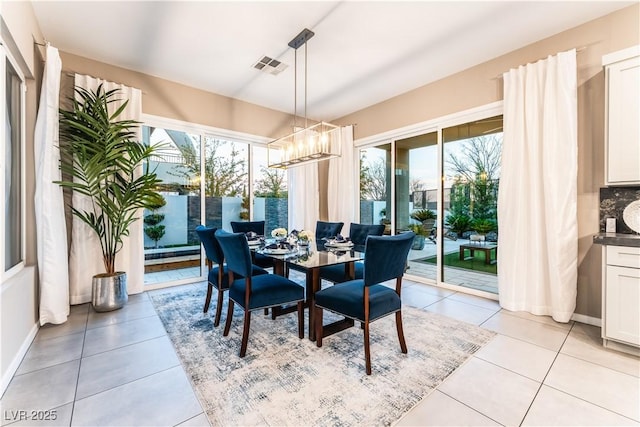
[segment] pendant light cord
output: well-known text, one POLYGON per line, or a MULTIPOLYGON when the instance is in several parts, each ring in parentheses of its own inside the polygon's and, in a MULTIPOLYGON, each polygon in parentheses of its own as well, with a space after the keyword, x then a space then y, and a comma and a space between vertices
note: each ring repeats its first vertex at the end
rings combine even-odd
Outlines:
POLYGON ((293 128, 293 132, 296 132, 297 112, 297 50, 298 49, 294 50, 294 107, 293 128))
POLYGON ((307 44, 306 40, 304 44, 305 48, 305 75, 304 73, 305 78, 305 82, 304 83, 305 87, 304 100, 305 101, 304 106, 305 126, 306 129, 308 127, 307 118, 307 44))

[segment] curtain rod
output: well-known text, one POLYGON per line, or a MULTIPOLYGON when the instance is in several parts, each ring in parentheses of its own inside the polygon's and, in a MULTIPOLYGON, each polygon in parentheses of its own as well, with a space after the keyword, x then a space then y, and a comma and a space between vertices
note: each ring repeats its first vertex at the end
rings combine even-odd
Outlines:
MULTIPOLYGON (((98 77, 84 73, 74 72, 76 71, 71 70, 67 70, 63 69, 62 72, 68 77, 75 77, 76 74, 83 75, 87 75, 95 79, 104 80, 109 80, 104 78, 98 77)), ((121 84, 127 86, 134 87, 120 82, 112 82, 114 83, 121 84)), ((147 95, 147 92, 141 90, 142 95, 147 95)))
MULTIPOLYGON (((576 50, 576 54, 582 52, 586 50, 588 46, 583 46, 581 47, 571 48, 567 50, 563 50, 562 52, 565 52, 569 50, 574 49, 576 50)), ((541 60, 547 59, 549 55, 545 56, 547 57, 539 58, 538 59, 531 61, 526 62, 528 63, 535 63, 541 60)), ((503 77, 504 72, 492 78, 491 79, 491 80, 495 80, 502 79, 503 77)))

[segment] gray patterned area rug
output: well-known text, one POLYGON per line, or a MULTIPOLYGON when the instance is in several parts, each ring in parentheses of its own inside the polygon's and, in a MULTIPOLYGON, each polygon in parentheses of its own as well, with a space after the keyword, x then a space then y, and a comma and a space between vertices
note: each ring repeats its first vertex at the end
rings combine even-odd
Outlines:
MULTIPOLYGON (((253 312, 247 353, 244 359, 238 356, 242 331, 242 311, 236 307, 229 337, 222 336, 226 310, 224 306, 222 324, 217 328, 213 327, 216 297, 214 293, 209 313, 202 314, 205 284, 199 287, 189 286, 180 291, 149 295, 195 388, 212 426, 246 426, 253 425, 292 426, 359 426, 390 425, 416 404, 493 337, 494 333, 472 325, 410 307, 403 307, 403 324, 409 354, 401 354, 393 315, 371 323, 372 376, 365 375, 362 329, 357 326, 325 338, 321 349, 306 338, 297 338, 297 315, 292 313, 273 320, 261 312, 253 312)), ((325 312, 325 323, 331 320, 330 313, 325 312)))

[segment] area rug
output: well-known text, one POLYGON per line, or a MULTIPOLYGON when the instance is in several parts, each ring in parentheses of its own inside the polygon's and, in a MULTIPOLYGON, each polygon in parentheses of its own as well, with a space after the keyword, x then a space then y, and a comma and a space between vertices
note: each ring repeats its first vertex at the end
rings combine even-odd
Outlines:
MULTIPOLYGON (((432 313, 408 307, 403 308, 403 324, 409 354, 401 354, 393 315, 371 323, 372 376, 365 374, 362 330, 357 326, 325 338, 321 349, 307 338, 297 338, 297 316, 293 313, 274 320, 260 312, 252 313, 250 338, 245 359, 238 356, 242 331, 242 311, 236 308, 229 336, 223 337, 223 321, 217 329, 213 327, 214 306, 206 315, 202 313, 205 285, 198 287, 190 286, 181 291, 149 295, 197 392, 211 425, 238 426, 261 425, 286 426, 365 426, 390 425, 402 416, 493 337, 493 332, 432 313)), ((325 313, 325 323, 331 320, 330 313, 325 313)))

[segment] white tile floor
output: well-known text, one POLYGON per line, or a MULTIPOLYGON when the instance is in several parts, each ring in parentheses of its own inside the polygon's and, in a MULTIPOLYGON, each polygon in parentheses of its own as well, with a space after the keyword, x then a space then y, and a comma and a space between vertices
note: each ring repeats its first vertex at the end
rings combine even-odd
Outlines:
MULTIPOLYGON (((496 331, 496 337, 472 357, 398 422, 397 426, 437 425, 640 425, 640 362, 639 358, 602 348, 599 328, 577 323, 559 324, 548 318, 501 310, 497 302, 405 280, 403 299, 405 304, 439 313, 496 331)), ((172 425, 189 426, 208 425, 197 398, 148 297, 148 293, 132 296, 124 309, 109 313, 95 313, 88 305, 74 306, 68 323, 41 328, 1 401, 3 425, 172 425), (42 410, 40 414, 57 417, 47 423, 21 419, 33 410, 42 410)), ((148 292, 174 292, 175 288, 148 292)))

